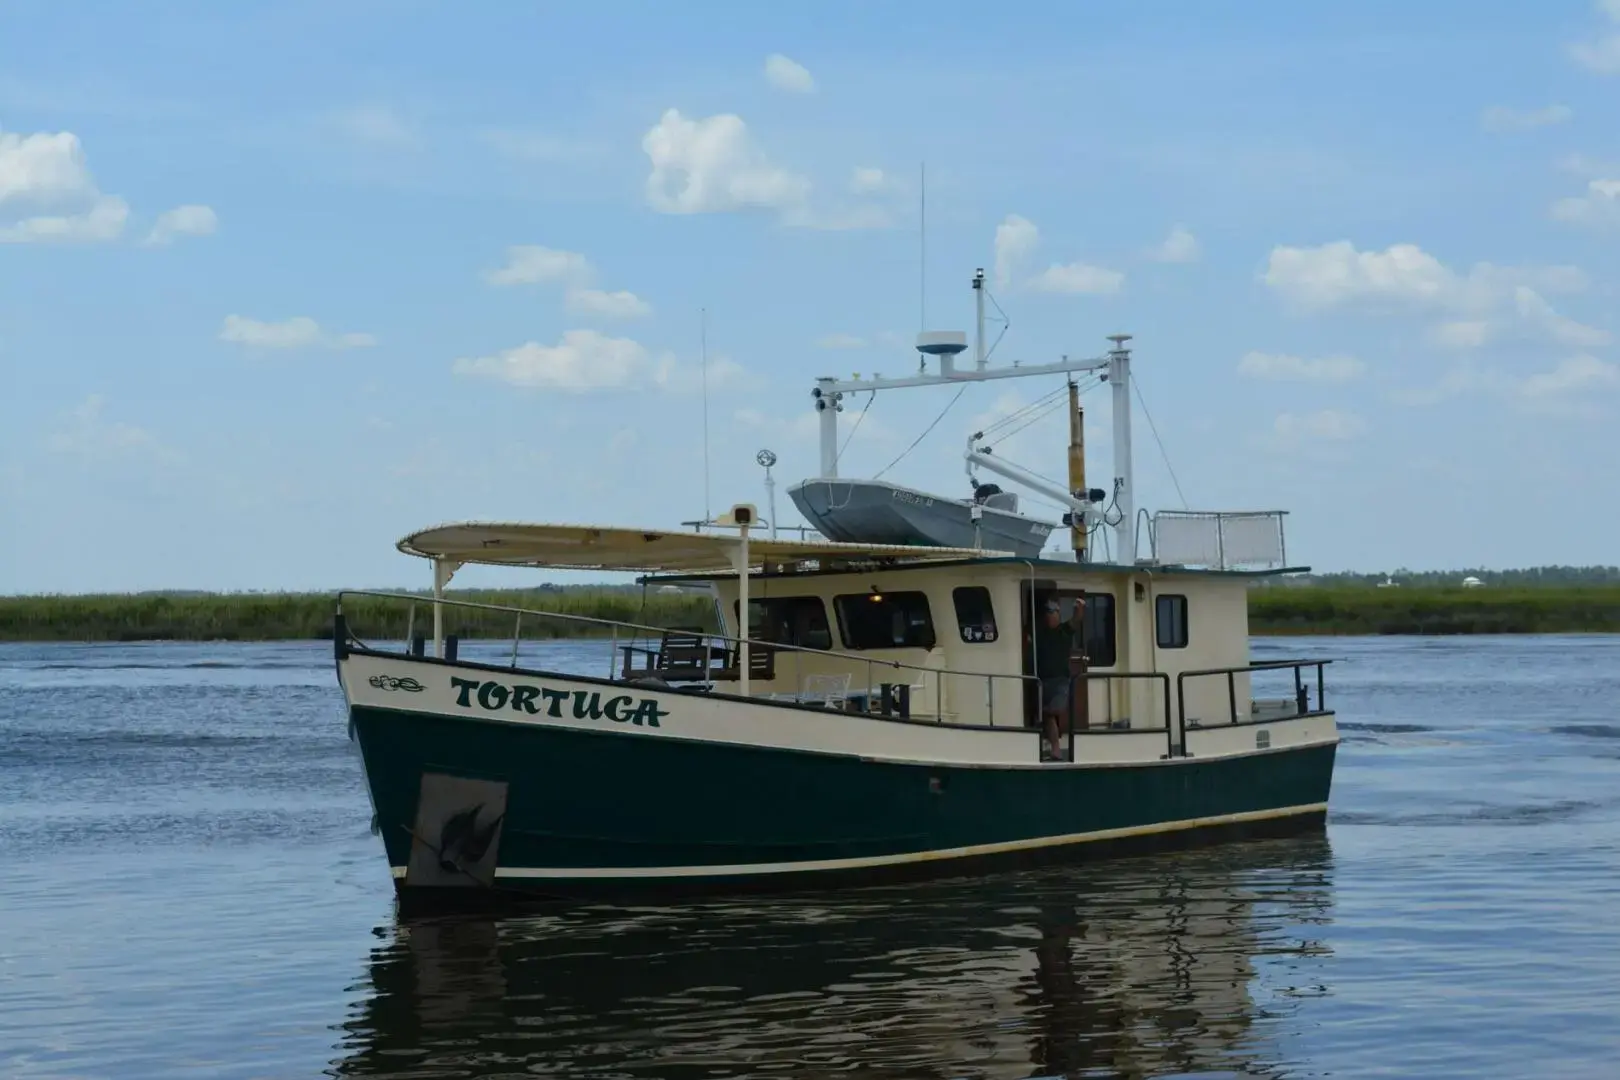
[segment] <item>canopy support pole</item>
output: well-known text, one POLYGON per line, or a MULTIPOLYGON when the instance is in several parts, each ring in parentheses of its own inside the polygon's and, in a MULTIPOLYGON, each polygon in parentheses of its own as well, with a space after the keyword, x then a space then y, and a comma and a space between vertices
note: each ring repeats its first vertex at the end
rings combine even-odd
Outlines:
POLYGON ((749 525, 739 524, 740 537, 737 549, 739 652, 739 679, 741 696, 746 697, 750 695, 749 598, 749 525))
POLYGON ((436 556, 433 560, 434 579, 433 584, 433 620, 434 656, 441 659, 444 654, 443 616, 442 605, 445 588, 462 564, 436 556))

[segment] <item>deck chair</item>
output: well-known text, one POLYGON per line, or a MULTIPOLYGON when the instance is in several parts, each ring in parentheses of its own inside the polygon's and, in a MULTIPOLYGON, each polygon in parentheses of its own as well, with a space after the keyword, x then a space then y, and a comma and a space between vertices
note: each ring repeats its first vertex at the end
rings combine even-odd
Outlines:
POLYGON ((799 699, 804 703, 813 703, 841 709, 847 697, 851 678, 848 672, 837 674, 812 674, 805 676, 799 699))
POLYGON ((705 635, 700 629, 672 628, 664 633, 657 655, 655 673, 667 682, 707 680, 710 676, 710 648, 705 635))

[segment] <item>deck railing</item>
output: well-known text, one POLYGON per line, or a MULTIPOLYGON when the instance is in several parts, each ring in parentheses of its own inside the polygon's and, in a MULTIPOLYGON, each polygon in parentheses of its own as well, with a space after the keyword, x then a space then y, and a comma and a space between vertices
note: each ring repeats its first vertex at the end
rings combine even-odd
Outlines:
MULTIPOLYGON (((1227 680, 1227 724, 1252 724, 1326 713, 1324 666, 1332 659, 1271 661, 1177 673, 1175 677, 1175 709, 1171 708, 1170 675, 1164 672, 1092 671, 1070 674, 1067 717, 1068 757, 1072 762, 1076 737, 1164 733, 1169 757, 1185 753, 1188 680, 1220 678, 1227 680), (1092 682, 1131 684, 1145 680, 1158 683, 1162 725, 1117 727, 1111 712, 1098 726, 1089 715, 1089 688, 1092 682), (1295 697, 1271 702, 1249 702, 1249 712, 1238 709, 1237 676, 1290 669, 1294 672, 1295 697), (1316 670, 1316 704, 1312 708, 1304 671, 1316 670)), ((657 657, 661 650, 636 644, 640 638, 684 635, 687 646, 706 661, 681 670, 698 677, 670 682, 673 689, 709 693, 716 683, 738 682, 741 638, 722 634, 481 602, 370 590, 340 591, 333 633, 339 656, 349 649, 381 653, 390 650, 373 647, 355 633, 344 613, 344 598, 366 598, 409 605, 405 638, 407 655, 424 656, 424 637, 415 634, 417 606, 433 604, 512 617, 511 647, 503 662, 517 671, 524 621, 549 620, 608 636, 610 647, 607 678, 626 682, 662 677, 656 659, 637 669, 629 665, 634 653, 657 657)), ((823 649, 749 638, 751 656, 774 658, 778 653, 813 658, 822 669, 827 659, 866 672, 866 687, 851 687, 841 694, 800 693, 806 675, 829 674, 823 671, 800 672, 794 693, 764 692, 762 699, 824 704, 840 696, 867 714, 952 724, 956 711, 945 708, 956 696, 948 688, 983 686, 986 722, 996 727, 996 703, 1012 692, 1018 723, 1005 725, 1038 734, 1043 728, 1040 707, 1033 718, 1026 716, 1025 688, 1038 680, 1033 675, 989 673, 927 666, 832 649, 823 649), (932 711, 914 715, 913 702, 932 687, 932 711)), ((750 680, 777 682, 774 666, 762 673, 759 660, 752 659, 750 680)), ((457 660, 459 637, 446 634, 444 660, 457 660)))
MULTIPOLYGON (((740 682, 742 638, 720 633, 463 600, 368 590, 340 591, 334 633, 363 651, 382 652, 359 637, 342 613, 345 598, 366 598, 410 605, 406 625, 406 647, 410 655, 425 656, 423 637, 415 635, 417 605, 427 605, 509 615, 512 619, 511 649, 505 664, 516 671, 525 620, 551 620, 608 637, 611 649, 607 678, 625 681, 660 679, 686 692, 709 692, 714 684, 740 682), (637 645, 643 637, 665 642, 674 634, 687 661, 672 669, 656 666, 662 648, 637 645), (651 657, 647 666, 632 669, 631 660, 636 653, 651 657)), ((997 701, 1014 692, 1021 706, 1023 686, 1036 681, 1032 675, 991 673, 919 665, 882 657, 748 638, 750 682, 777 682, 774 661, 777 653, 814 658, 821 669, 829 659, 846 668, 865 671, 867 685, 842 692, 767 692, 751 696, 806 704, 805 698, 820 698, 822 704, 839 695, 874 715, 948 723, 955 711, 944 708, 955 696, 947 688, 982 686, 987 722, 994 726, 997 701), (931 689, 932 714, 913 715, 913 703, 931 689)), ((459 637, 446 634, 444 660, 458 659, 459 637)), ((827 674, 822 669, 798 673, 801 687, 806 675, 827 674)))

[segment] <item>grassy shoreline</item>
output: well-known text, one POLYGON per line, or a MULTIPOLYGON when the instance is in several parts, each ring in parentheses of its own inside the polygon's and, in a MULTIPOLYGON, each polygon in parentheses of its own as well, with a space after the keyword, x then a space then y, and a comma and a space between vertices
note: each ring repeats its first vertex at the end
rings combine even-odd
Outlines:
MULTIPOLYGON (((1558 633, 1620 633, 1620 584, 1592 584, 1488 588, 1428 587, 1381 589, 1359 585, 1320 585, 1256 588, 1250 593, 1251 632, 1258 635, 1330 635, 1558 633)), ((0 597, 0 641, 303 640, 329 637, 336 593, 132 594, 0 597)), ((710 599, 700 595, 647 593, 632 589, 583 587, 563 590, 451 590, 451 599, 476 603, 536 608, 567 614, 657 626, 714 626, 710 599)), ((365 639, 398 640, 406 635, 409 604, 352 596, 345 607, 351 627, 365 639)), ((508 638, 514 630, 512 613, 447 607, 446 630, 470 638, 508 638)), ((592 636, 583 625, 526 614, 522 629, 525 638, 592 636)), ((416 606, 415 633, 431 631, 431 602, 425 595, 416 606)))

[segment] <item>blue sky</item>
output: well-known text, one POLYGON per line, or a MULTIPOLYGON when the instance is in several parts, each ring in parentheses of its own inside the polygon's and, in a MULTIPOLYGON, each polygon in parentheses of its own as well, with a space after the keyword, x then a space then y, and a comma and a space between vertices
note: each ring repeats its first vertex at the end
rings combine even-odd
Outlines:
MULTIPOLYGON (((909 373, 924 300, 930 328, 972 330, 972 270, 982 265, 1010 323, 993 363, 1101 353, 1111 332, 1132 332, 1137 380, 1180 487, 1193 509, 1289 509, 1289 555, 1324 571, 1613 562, 1620 514, 1613 298, 1620 280, 1620 3, 1025 3, 996 11, 970 3, 765 5, 348 3, 67 5, 22 0, 0 11, 0 593, 165 588, 318 588, 421 584, 422 568, 392 547, 409 530, 463 517, 669 526, 704 512, 699 310, 707 311, 712 508, 765 499, 754 451, 773 448, 781 489, 818 468, 809 391, 817 374, 909 373), (919 275, 919 164, 927 166, 926 278, 919 275)), ((948 494, 964 491, 961 446, 974 428, 1057 385, 1018 380, 972 388, 888 478, 948 494)), ((844 457, 845 474, 872 476, 936 418, 951 389, 880 395, 844 457)), ((1139 506, 1183 505, 1140 410, 1134 426, 1139 506)), ((1066 430, 1056 417, 1002 448, 1013 460, 1061 477, 1066 430)), ((1110 476, 1107 396, 1087 397, 1091 473, 1110 476)), ((457 582, 514 580, 491 570, 457 582)))

